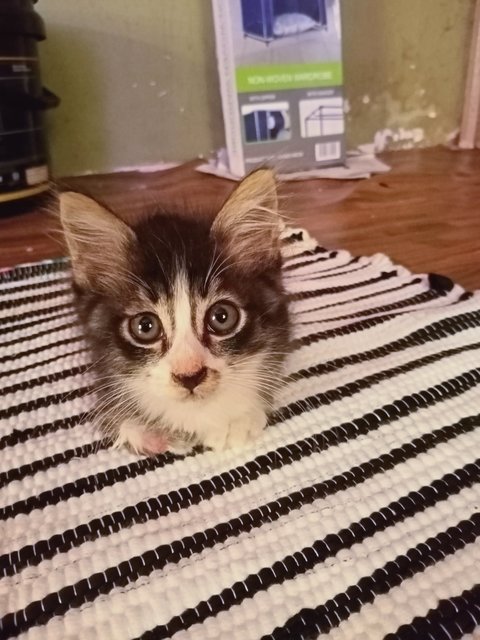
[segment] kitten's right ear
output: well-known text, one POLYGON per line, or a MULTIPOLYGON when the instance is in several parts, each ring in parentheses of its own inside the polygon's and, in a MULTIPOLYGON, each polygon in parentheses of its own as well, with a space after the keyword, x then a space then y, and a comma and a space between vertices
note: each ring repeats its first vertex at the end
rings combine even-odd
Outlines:
POLYGON ((277 184, 274 173, 267 169, 258 169, 243 179, 225 202, 212 225, 211 232, 212 236, 223 245, 236 264, 241 265, 250 270, 255 270, 271 263, 277 263, 280 258, 280 247, 281 219, 278 212, 277 184))
POLYGON ((132 229, 107 209, 91 198, 76 192, 65 192, 59 195, 60 205, 60 217, 71 259, 75 281, 82 287, 105 289, 114 286, 127 266, 128 248, 136 241, 136 237, 132 229))

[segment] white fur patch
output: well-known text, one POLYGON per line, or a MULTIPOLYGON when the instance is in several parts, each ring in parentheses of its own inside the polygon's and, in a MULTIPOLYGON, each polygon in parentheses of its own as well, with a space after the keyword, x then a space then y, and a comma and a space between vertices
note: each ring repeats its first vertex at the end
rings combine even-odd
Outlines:
POLYGON ((173 320, 174 332, 172 343, 166 359, 170 366, 172 373, 178 375, 190 375, 202 368, 206 366, 206 361, 209 353, 201 343, 192 324, 192 307, 187 277, 183 274, 177 279, 174 296, 174 316, 173 320))

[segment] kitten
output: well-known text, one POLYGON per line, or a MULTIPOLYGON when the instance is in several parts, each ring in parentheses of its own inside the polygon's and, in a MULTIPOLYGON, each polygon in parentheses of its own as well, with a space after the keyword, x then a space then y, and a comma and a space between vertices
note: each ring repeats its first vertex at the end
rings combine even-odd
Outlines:
POLYGON ((258 170, 243 180, 221 208, 213 223, 171 215, 152 216, 131 227, 92 199, 71 191, 60 195, 60 214, 71 258, 79 312, 96 363, 99 424, 116 446, 126 445, 137 453, 154 454, 167 450, 181 453, 198 444, 217 450, 244 445, 259 435, 265 427, 274 392, 282 380, 282 366, 289 342, 289 316, 281 279, 280 228, 274 175, 268 170, 258 170))

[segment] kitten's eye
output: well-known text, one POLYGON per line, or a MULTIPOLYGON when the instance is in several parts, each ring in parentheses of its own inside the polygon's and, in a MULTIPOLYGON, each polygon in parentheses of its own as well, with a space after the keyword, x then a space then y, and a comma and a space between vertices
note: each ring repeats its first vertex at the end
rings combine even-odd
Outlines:
POLYGON ((232 332, 238 325, 240 321, 240 313, 237 307, 232 302, 218 302, 211 307, 207 312, 206 317, 206 325, 209 332, 218 335, 225 335, 232 332))
POLYGON ((156 315, 152 313, 143 313, 137 315, 130 319, 128 325, 129 331, 134 340, 144 343, 153 343, 158 339, 162 331, 162 327, 160 321, 156 315))

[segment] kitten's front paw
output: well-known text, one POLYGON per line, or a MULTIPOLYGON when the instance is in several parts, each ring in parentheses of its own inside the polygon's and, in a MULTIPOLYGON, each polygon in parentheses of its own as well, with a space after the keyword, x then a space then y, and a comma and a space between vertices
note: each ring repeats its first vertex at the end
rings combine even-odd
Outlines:
POLYGON ((124 419, 119 426, 113 447, 118 449, 125 447, 132 452, 138 455, 156 455, 167 452, 168 447, 168 439, 166 434, 161 431, 150 431, 146 430, 144 425, 134 419, 124 419))
POLYGON ((259 438, 267 423, 267 415, 262 411, 252 411, 231 422, 228 431, 226 441, 226 448, 237 449, 243 448, 254 442, 259 438))
POLYGON ((168 451, 175 455, 186 455, 192 452, 195 446, 195 443, 189 442, 185 440, 178 438, 170 438, 168 445, 168 451))
POLYGON ((208 447, 215 451, 223 451, 229 449, 240 449, 244 448, 258 439, 266 425, 267 417, 262 410, 248 412, 231 421, 225 430, 210 433, 205 437, 204 444, 208 447))
POLYGON ((149 456, 153 456, 168 452, 177 455, 185 455, 191 452, 193 448, 193 444, 172 436, 168 432, 156 431, 144 433, 141 443, 139 453, 149 456))
POLYGON ((149 456, 155 456, 167 452, 169 449, 169 441, 167 435, 161 432, 147 432, 142 435, 141 440, 138 446, 138 453, 149 456))
POLYGON ((170 452, 176 455, 184 455, 192 450, 193 445, 174 436, 167 431, 159 429, 147 429, 142 425, 134 420, 126 419, 121 424, 118 430, 117 438, 114 443, 114 448, 120 448, 124 446, 134 453, 140 455, 155 456, 163 453, 170 452))

